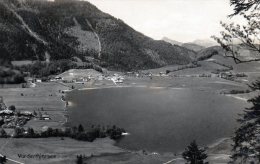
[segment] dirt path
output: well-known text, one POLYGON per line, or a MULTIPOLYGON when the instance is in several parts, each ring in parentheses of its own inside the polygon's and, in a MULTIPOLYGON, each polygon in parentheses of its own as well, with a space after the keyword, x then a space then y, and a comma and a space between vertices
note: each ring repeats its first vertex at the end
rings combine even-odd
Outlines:
POLYGON ((183 160, 183 158, 177 158, 173 159, 162 164, 169 164, 176 161, 181 160, 183 160))
MULTIPOLYGON (((6 157, 7 161, 9 161, 19 164, 26 164, 21 162, 8 158, 7 159, 6 157)), ((3 156, 1 153, 0 156, 4 157, 3 156)))

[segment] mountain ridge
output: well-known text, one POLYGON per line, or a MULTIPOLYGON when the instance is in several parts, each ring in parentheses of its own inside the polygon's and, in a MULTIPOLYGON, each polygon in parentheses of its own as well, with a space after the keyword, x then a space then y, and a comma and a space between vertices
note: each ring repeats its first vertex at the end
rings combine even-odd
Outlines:
POLYGON ((174 45, 174 44, 177 45, 188 48, 188 49, 193 50, 197 52, 203 49, 216 46, 218 45, 217 43, 208 39, 198 39, 191 42, 181 42, 174 40, 171 39, 167 37, 163 37, 162 40, 163 40, 170 43, 174 45))
POLYGON ((156 41, 136 31, 121 20, 103 12, 93 5, 86 1, 55 0, 54 2, 47 1, 27 0, 0 0, 0 45, 1 55, 0 60, 6 60, 10 61, 17 60, 38 60, 42 61, 66 59, 70 60, 75 57, 85 62, 89 62, 88 58, 94 58, 97 64, 103 67, 116 70, 131 70, 151 68, 155 68, 171 64, 186 64, 192 61, 191 55, 195 57, 196 53, 182 47, 172 45, 163 41, 156 41))

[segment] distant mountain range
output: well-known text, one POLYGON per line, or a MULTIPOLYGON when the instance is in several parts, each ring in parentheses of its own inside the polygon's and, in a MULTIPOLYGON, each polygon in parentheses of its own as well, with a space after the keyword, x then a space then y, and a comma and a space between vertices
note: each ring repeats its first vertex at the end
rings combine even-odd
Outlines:
POLYGON ((166 37, 164 37, 161 39, 167 42, 173 44, 171 45, 176 45, 180 46, 184 43, 176 41, 168 38, 166 37))
POLYGON ((218 45, 216 42, 206 39, 204 40, 196 40, 192 42, 184 43, 173 40, 166 37, 164 37, 161 39, 172 44, 173 45, 178 45, 186 48, 197 52, 201 50, 206 48, 211 47, 218 45))
POLYGON ((207 48, 209 47, 212 47, 218 45, 218 43, 208 39, 201 40, 203 39, 199 39, 192 42, 193 43, 207 48))
POLYGON ((190 63, 196 54, 195 52, 179 45, 173 45, 163 41, 156 41, 136 31, 121 20, 114 17, 101 11, 93 5, 86 1, 56 0, 53 2, 45 0, 0 0, 0 62, 3 61, 36 60, 50 62, 48 61, 66 59, 75 61, 75 60, 89 63, 94 62, 102 67, 115 70, 132 70, 154 68, 174 64, 185 64, 190 63))

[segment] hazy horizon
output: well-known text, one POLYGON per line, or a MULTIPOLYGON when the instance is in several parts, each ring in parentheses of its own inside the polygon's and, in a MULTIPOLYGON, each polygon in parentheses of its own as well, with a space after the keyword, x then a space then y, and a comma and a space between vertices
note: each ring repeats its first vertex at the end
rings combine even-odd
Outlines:
POLYGON ((117 18, 121 19, 136 30, 152 38, 157 40, 161 39, 165 37, 178 41, 183 42, 191 42, 195 40, 202 39, 211 39, 210 37, 213 35, 218 35, 222 28, 219 22, 223 20, 223 21, 227 21, 227 16, 232 13, 232 8, 229 4, 229 0, 160 0, 87 0, 96 6, 101 10, 117 18))

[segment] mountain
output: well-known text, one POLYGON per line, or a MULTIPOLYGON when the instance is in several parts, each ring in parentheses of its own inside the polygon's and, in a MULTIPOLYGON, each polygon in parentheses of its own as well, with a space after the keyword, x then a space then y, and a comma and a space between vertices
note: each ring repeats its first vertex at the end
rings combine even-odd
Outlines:
POLYGON ((162 40, 166 42, 173 44, 171 45, 176 45, 180 46, 184 43, 176 41, 166 37, 163 37, 162 40))
POLYGON ((198 61, 205 60, 212 58, 214 55, 225 56, 225 51, 222 47, 218 46, 214 46, 212 47, 206 48, 199 51, 197 55, 197 59, 198 61))
POLYGON ((206 48, 206 47, 201 46, 193 43, 185 43, 181 45, 181 46, 186 48, 190 50, 196 51, 197 52, 206 48))
POLYGON ((194 41, 191 43, 196 44, 204 47, 208 47, 206 48, 216 46, 218 45, 218 43, 208 39, 203 39, 205 40, 201 39, 199 39, 194 41))
POLYGON ((171 64, 186 64, 191 62, 191 56, 195 56, 196 53, 185 48, 162 41, 156 41, 136 31, 121 20, 114 17, 101 11, 93 5, 86 1, 68 0, 55 0, 54 2, 45 0, 0 0, 0 61, 15 61, 19 60, 44 61, 48 62, 50 61, 66 59, 76 61, 74 60, 90 63, 94 63, 102 67, 115 70, 131 70, 153 68, 164 66, 171 64))
POLYGON ((174 40, 167 37, 163 37, 162 40, 163 40, 174 45, 177 45, 182 46, 187 48, 192 49, 196 51, 203 50, 201 49, 215 46, 219 45, 218 44, 218 43, 208 39, 198 39, 191 42, 184 43, 177 41, 174 40), (200 45, 200 49, 199 47, 200 45))
POLYGON ((188 49, 196 52, 201 50, 205 48, 206 48, 206 46, 202 46, 198 44, 191 42, 187 43, 183 43, 178 41, 176 41, 166 37, 163 37, 162 40, 165 40, 163 41, 173 44, 171 45, 176 45, 184 47, 188 49))
POLYGON ((184 43, 182 45, 180 45, 191 50, 193 50, 197 52, 202 50, 206 48, 213 47, 217 46, 218 44, 216 42, 206 39, 202 40, 204 39, 199 39, 192 42, 184 43))
MULTIPOLYGON (((230 56, 222 47, 218 46, 214 46, 202 50, 198 52, 197 57, 197 61, 204 63, 209 63, 207 64, 212 66, 211 67, 213 66, 212 63, 215 64, 229 68, 232 68, 232 71, 239 72, 254 72, 257 70, 259 70, 259 63, 257 62, 250 62, 250 64, 246 63, 236 64, 234 60, 232 58, 226 57, 227 55, 230 56)), ((238 53, 244 56, 240 56, 240 59, 245 60, 249 58, 254 58, 258 55, 257 54, 256 52, 245 49, 241 49, 238 51, 238 53)))

